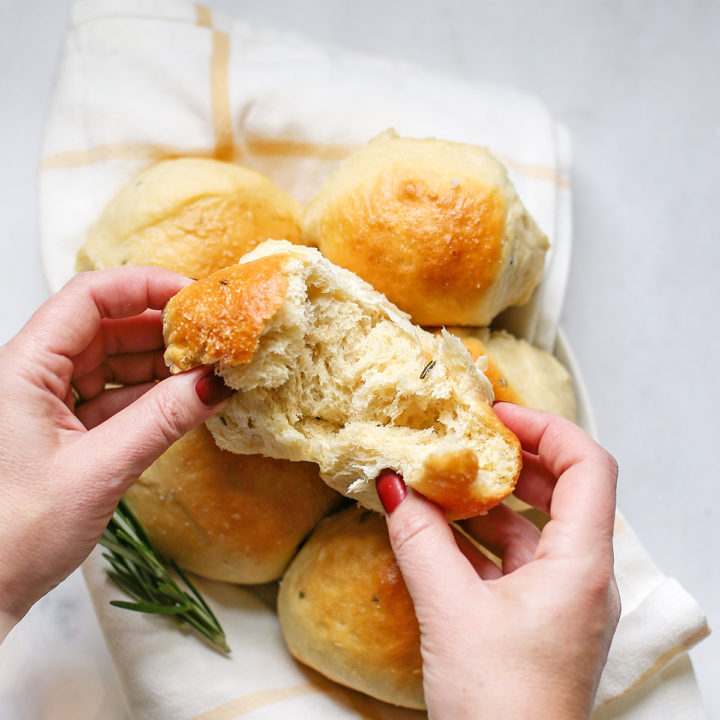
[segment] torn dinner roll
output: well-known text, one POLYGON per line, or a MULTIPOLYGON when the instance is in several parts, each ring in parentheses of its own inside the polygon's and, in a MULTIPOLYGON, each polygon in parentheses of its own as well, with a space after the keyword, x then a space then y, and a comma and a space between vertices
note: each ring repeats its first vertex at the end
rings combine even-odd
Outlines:
POLYGON ((219 446, 230 451, 318 463, 321 477, 335 489, 376 510, 383 511, 375 489, 375 478, 385 467, 400 473, 409 485, 444 509, 449 518, 464 518, 488 511, 513 490, 522 463, 519 441, 492 412, 492 386, 458 339, 445 332, 438 337, 409 322, 409 318, 363 280, 326 260, 316 249, 268 240, 242 261, 184 289, 167 304, 164 312, 165 360, 173 373, 204 364, 214 364, 226 383, 237 390, 223 410, 206 423, 219 446))

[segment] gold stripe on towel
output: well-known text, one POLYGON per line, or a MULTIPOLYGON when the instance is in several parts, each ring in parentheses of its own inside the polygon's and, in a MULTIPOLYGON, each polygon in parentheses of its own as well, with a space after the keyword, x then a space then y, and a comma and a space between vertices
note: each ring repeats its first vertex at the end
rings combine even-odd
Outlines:
MULTIPOLYGON (((231 720, 258 709, 306 695, 323 693, 332 697, 340 707, 354 711, 363 720, 382 720, 388 717, 385 704, 368 696, 337 684, 308 668, 302 668, 303 673, 308 676, 309 681, 303 684, 252 693, 230 701, 191 718, 188 720, 231 720)), ((427 718, 426 714, 414 711, 401 710, 402 717, 427 718)))
POLYGON ((615 536, 624 530, 628 527, 626 523, 620 514, 616 513, 614 524, 613 533, 615 536))
POLYGON ((212 28, 212 11, 207 7, 203 5, 198 4, 195 6, 196 10, 196 25, 200 27, 212 28))
POLYGON ((260 691, 248 694, 230 701, 210 710, 193 717, 189 720, 231 720, 260 708, 265 707, 298 697, 322 692, 322 688, 316 686, 311 683, 303 683, 295 686, 260 691))
POLYGON ((39 167, 40 171, 72 168, 85 166, 110 159, 130 160, 137 159, 157 160, 190 156, 207 157, 213 157, 215 153, 215 148, 192 148, 160 145, 151 143, 105 143, 86 150, 79 150, 62 152, 49 155, 42 159, 39 167))
MULTIPOLYGON (((42 159, 39 167, 40 171, 74 168, 89 165, 109 159, 140 159, 157 160, 181 157, 221 157, 232 161, 236 149, 234 143, 228 102, 224 103, 217 100, 222 116, 218 119, 214 113, 214 121, 216 144, 215 148, 194 148, 171 146, 149 143, 106 143, 87 149, 54 153, 42 159)), ((245 149, 248 153, 265 156, 312 157, 329 161, 340 161, 360 146, 348 144, 327 144, 286 140, 254 138, 246 142, 245 149)), ((570 182, 567 176, 560 176, 550 167, 521 163, 504 156, 497 156, 500 160, 520 174, 554 183, 563 188, 570 188, 570 182)))
POLYGON ((549 166, 539 165, 518 161, 502 154, 492 153, 498 160, 519 174, 536 179, 551 182, 564 189, 570 189, 570 178, 566 175, 559 175, 556 170, 549 166))
POLYGON ((212 11, 205 6, 197 4, 196 9, 196 24, 200 27, 212 29, 210 73, 211 112, 215 145, 214 157, 221 160, 230 161, 234 159, 234 142, 231 111, 230 110, 229 69, 230 45, 230 39, 228 34, 213 28, 212 11))
POLYGON ((229 72, 229 46, 230 40, 228 35, 213 28, 212 10, 204 5, 197 4, 196 9, 196 26, 212 29, 210 72, 211 109, 215 146, 214 157, 223 160, 232 160, 234 153, 234 143, 230 105, 229 84, 228 80, 229 72))
POLYGON ((215 159, 230 161, 234 159, 234 142, 230 102, 229 76, 230 39, 228 34, 217 30, 212 30, 212 48, 210 73, 212 114, 215 143, 215 159))
POLYGON ((246 148, 250 153, 259 155, 270 156, 313 157, 320 159, 332 161, 341 161, 361 146, 357 145, 329 144, 287 140, 255 138, 246 141, 246 148))

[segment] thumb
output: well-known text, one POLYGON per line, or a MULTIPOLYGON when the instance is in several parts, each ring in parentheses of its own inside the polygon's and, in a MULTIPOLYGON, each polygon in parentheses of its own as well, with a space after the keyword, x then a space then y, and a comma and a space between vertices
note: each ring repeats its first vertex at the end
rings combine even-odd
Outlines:
POLYGON ((390 541, 408 590, 413 600, 418 618, 422 617, 425 609, 434 610, 441 604, 445 604, 449 592, 454 598, 459 590, 477 581, 477 575, 472 565, 459 549, 452 531, 444 514, 440 508, 406 486, 401 476, 386 469, 378 477, 376 484, 378 494, 385 510, 390 541))
POLYGON ((103 490, 108 502, 116 503, 122 494, 162 453, 187 432, 213 415, 235 391, 223 384, 223 380, 205 367, 170 377, 158 383, 134 402, 82 436, 76 448, 84 459, 84 464, 92 463, 95 476, 109 479, 103 490))

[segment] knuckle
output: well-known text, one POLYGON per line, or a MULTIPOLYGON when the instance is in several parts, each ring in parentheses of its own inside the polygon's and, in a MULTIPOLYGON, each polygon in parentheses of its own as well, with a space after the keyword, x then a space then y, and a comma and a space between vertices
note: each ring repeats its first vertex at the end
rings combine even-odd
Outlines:
POLYGON ((88 282, 90 273, 90 271, 84 271, 74 275, 65 285, 66 288, 74 288, 79 286, 81 287, 88 282))
POLYGON ((94 271, 83 271, 73 276, 66 284, 63 290, 71 292, 83 291, 91 285, 94 277, 94 271))
POLYGON ((608 474, 617 479, 618 471, 618 463, 615 457, 603 447, 596 444, 594 452, 590 454, 592 461, 599 467, 607 471, 608 474))
POLYGON ((403 518, 401 522, 392 525, 389 531, 391 543, 396 554, 401 556, 407 553, 407 551, 418 545, 422 545, 425 541, 430 539, 434 531, 434 526, 431 519, 423 513, 414 513, 403 518))
POLYGON ((188 419, 186 411, 176 400, 165 393, 157 391, 155 399, 155 414, 157 422, 157 428, 165 440, 170 444, 176 441, 185 433, 188 428, 188 419))
POLYGON ((502 567, 508 566, 506 570, 511 571, 531 561, 535 554, 539 537, 539 533, 537 539, 532 539, 519 532, 508 533, 501 543, 505 558, 502 567), (505 559, 508 559, 506 564, 505 559))
POLYGON ((590 564, 585 569, 581 579, 586 593, 597 602, 605 604, 612 593, 612 587, 616 588, 612 558, 600 557, 590 564))
POLYGON ((86 303, 89 298, 94 300, 93 294, 93 290, 95 282, 95 275, 98 271, 83 271, 70 279, 57 295, 63 298, 64 302, 79 303, 86 303))

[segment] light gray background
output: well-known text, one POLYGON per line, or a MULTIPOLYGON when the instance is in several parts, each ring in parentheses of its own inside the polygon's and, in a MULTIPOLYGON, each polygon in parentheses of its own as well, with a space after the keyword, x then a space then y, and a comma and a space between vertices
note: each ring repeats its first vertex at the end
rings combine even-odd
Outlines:
MULTIPOLYGON (((716 278, 720 259, 720 96, 715 75, 720 65, 720 4, 707 0, 521 1, 425 0, 413 2, 305 0, 301 3, 213 0, 209 5, 258 24, 291 29, 317 41, 406 60, 472 81, 508 84, 535 93, 570 130, 573 139, 574 251, 563 324, 583 372, 602 439, 620 463, 619 505, 663 571, 679 579, 707 611, 712 626, 720 615, 720 594, 717 467, 719 386, 717 380, 720 295, 716 278)), ((71 0, 0 0, 0 308, 0 342, 6 341, 46 297, 38 246, 36 175, 44 123, 71 0)), ((23 697, 6 717, 51 718, 112 717, 119 703, 117 690, 107 683, 111 668, 81 579, 77 573, 37 605, 17 630, 25 649, 11 680, 23 697), (79 697, 87 714, 76 715, 79 697)), ((720 640, 712 636, 691 653, 709 717, 720 717, 720 640)))

